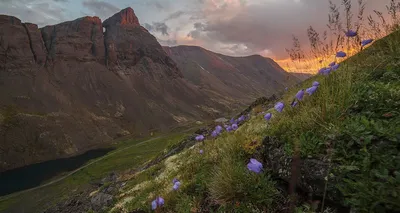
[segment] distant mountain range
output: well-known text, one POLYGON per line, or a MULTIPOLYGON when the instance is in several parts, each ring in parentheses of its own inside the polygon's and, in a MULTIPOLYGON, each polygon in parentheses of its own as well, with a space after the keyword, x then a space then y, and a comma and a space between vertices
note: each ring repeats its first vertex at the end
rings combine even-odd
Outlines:
POLYGON ((182 72, 184 77, 191 83, 211 93, 221 94, 225 97, 230 97, 243 102, 247 104, 261 96, 267 96, 271 95, 279 90, 283 90, 287 86, 297 83, 300 80, 284 70, 275 62, 271 59, 263 57, 259 55, 255 55, 244 57, 232 57, 218 54, 196 46, 178 46, 174 47, 163 47, 167 54, 177 63, 178 67, 182 72))
POLYGON ((272 60, 258 55, 243 57, 230 57, 208 51, 199 47, 180 46, 176 47, 162 47, 152 35, 142 26, 131 8, 126 8, 103 22, 97 17, 85 17, 38 29, 37 24, 23 23, 15 17, 0 14, 0 172, 19 167, 48 160, 76 155, 90 149, 98 148, 121 136, 145 134, 152 131, 167 131, 172 127, 189 123, 194 121, 216 118, 248 104, 259 96, 266 96, 299 82, 298 78, 286 72, 272 60))

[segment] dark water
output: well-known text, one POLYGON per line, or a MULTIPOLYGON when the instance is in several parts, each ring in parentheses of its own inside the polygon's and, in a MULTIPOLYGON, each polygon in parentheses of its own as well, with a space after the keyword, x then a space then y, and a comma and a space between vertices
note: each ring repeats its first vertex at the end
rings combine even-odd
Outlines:
POLYGON ((80 167, 88 161, 92 159, 100 157, 104 155, 113 150, 111 147, 107 149, 102 149, 92 150, 80 155, 68 158, 53 160, 31 165, 0 173, 0 197, 8 194, 35 187, 45 183, 48 180, 62 173, 72 171, 80 167))

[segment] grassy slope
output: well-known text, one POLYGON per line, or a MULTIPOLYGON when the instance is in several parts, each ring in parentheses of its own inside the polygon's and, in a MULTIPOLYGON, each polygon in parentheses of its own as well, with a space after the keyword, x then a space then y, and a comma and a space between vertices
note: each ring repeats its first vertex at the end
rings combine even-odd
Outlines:
POLYGON ((36 190, 20 194, 13 194, 6 196, 0 198, 0 212, 9 212, 16 208, 20 211, 21 207, 32 210, 39 211, 44 209, 54 203, 58 202, 64 198, 68 198, 75 192, 79 193, 79 191, 84 190, 88 183, 98 180, 112 172, 122 172, 128 169, 136 169, 148 161, 154 158, 167 149, 181 140, 189 134, 192 130, 182 132, 177 132, 167 135, 160 136, 156 139, 145 143, 139 143, 143 140, 128 140, 117 144, 118 148, 114 151, 106 155, 106 158, 78 172, 58 183, 36 190), (122 153, 118 151, 124 149, 122 153), (116 151, 120 153, 113 154, 116 151))
MULTIPOLYGON (((126 178, 128 182, 111 212, 127 212, 137 209, 150 210, 150 203, 155 197, 160 195, 165 198, 164 212, 188 212, 192 211, 227 212, 234 210, 238 212, 280 211, 284 209, 288 202, 287 195, 278 185, 271 174, 276 173, 265 168, 265 172, 257 175, 248 171, 246 165, 250 157, 259 157, 259 150, 263 138, 269 136, 284 144, 286 154, 292 154, 294 146, 300 147, 301 158, 329 159, 335 166, 330 172, 329 179, 336 179, 335 183, 329 182, 327 187, 339 190, 342 196, 341 204, 356 209, 360 212, 378 212, 382 210, 400 211, 400 119, 400 32, 395 32, 343 63, 339 69, 328 76, 315 76, 302 83, 299 87, 291 88, 282 98, 286 106, 282 113, 278 113, 272 109, 268 109, 273 115, 273 119, 268 123, 259 115, 253 114, 252 119, 233 133, 225 134, 214 140, 209 140, 168 159, 162 164, 153 167, 135 176, 126 178), (295 108, 288 107, 299 88, 308 88, 315 79, 322 84, 313 96, 308 96, 295 108), (179 191, 172 191, 172 180, 175 176, 183 182, 179 191), (201 156, 198 149, 202 149, 206 152, 201 156)), ((297 212, 308 212, 309 205, 298 204, 297 212)))

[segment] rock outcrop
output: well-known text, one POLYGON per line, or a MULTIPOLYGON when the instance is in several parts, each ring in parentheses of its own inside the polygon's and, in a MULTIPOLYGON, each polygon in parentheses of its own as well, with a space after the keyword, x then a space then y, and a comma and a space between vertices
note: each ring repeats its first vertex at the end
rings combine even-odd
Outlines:
POLYGON ((148 60, 161 65, 165 68, 164 73, 159 73, 156 75, 167 75, 175 78, 182 77, 182 74, 172 59, 166 55, 163 49, 154 36, 151 35, 144 27, 140 26, 139 22, 131 8, 127 8, 104 21, 103 26, 105 29, 105 37, 106 53, 107 57, 106 62, 110 69, 125 70, 130 69, 136 66, 137 70, 131 70, 137 72, 146 72, 150 71, 154 74, 156 74, 154 69, 150 70, 148 65, 148 60))
POLYGON ((86 17, 80 18, 73 21, 64 22, 53 26, 47 26, 41 29, 41 33, 48 53, 48 59, 52 61, 57 60, 91 61, 96 60, 101 63, 104 63, 105 57, 105 53, 103 33, 102 22, 98 17, 90 17, 86 17))

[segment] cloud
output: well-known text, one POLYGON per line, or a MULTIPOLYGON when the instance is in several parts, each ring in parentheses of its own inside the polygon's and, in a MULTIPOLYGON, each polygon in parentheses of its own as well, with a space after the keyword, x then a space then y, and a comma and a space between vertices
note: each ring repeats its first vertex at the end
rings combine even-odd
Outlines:
POLYGON ((168 17, 163 20, 166 21, 167 21, 179 18, 180 17, 186 13, 180 10, 178 11, 177 11, 168 15, 168 17))
POLYGON ((112 4, 104 1, 94 0, 84 0, 81 4, 85 7, 95 15, 100 17, 101 18, 107 18, 120 11, 120 9, 112 4))
POLYGON ((159 32, 163 35, 167 36, 170 34, 168 33, 169 27, 163 22, 153 22, 153 24, 149 25, 151 24, 145 23, 144 26, 148 31, 153 32, 159 32))
POLYGON ((9 1, 0 1, 0 14, 3 14, 15 16, 20 19, 24 22, 28 22, 37 24, 41 27, 45 25, 56 24, 66 20, 65 11, 64 7, 60 3, 56 3, 52 0, 33 1, 31 0, 11 0, 9 1))
POLYGON ((171 1, 170 3, 169 0, 146 0, 145 5, 149 6, 150 7, 155 8, 160 11, 166 10, 170 9, 171 5, 171 1))
MULTIPOLYGON (((191 17, 188 21, 192 21, 191 28, 186 35, 192 40, 199 40, 203 43, 205 48, 225 54, 240 56, 251 54, 261 54, 278 59, 286 58, 287 56, 285 49, 291 46, 291 39, 293 34, 299 37, 304 46, 308 46, 308 40, 306 34, 306 29, 311 25, 321 33, 325 28, 328 21, 328 12, 329 8, 328 1, 314 0, 307 0, 307 2, 299 0, 199 0, 194 4, 190 13, 191 17)), ((369 1, 368 9, 383 8, 386 2, 379 1, 369 1)), ((353 8, 356 15, 357 2, 353 0, 354 3, 353 8)), ((340 6, 341 0, 333 0, 333 2, 340 6)), ((179 44, 185 44, 188 40, 178 41, 179 44)))

